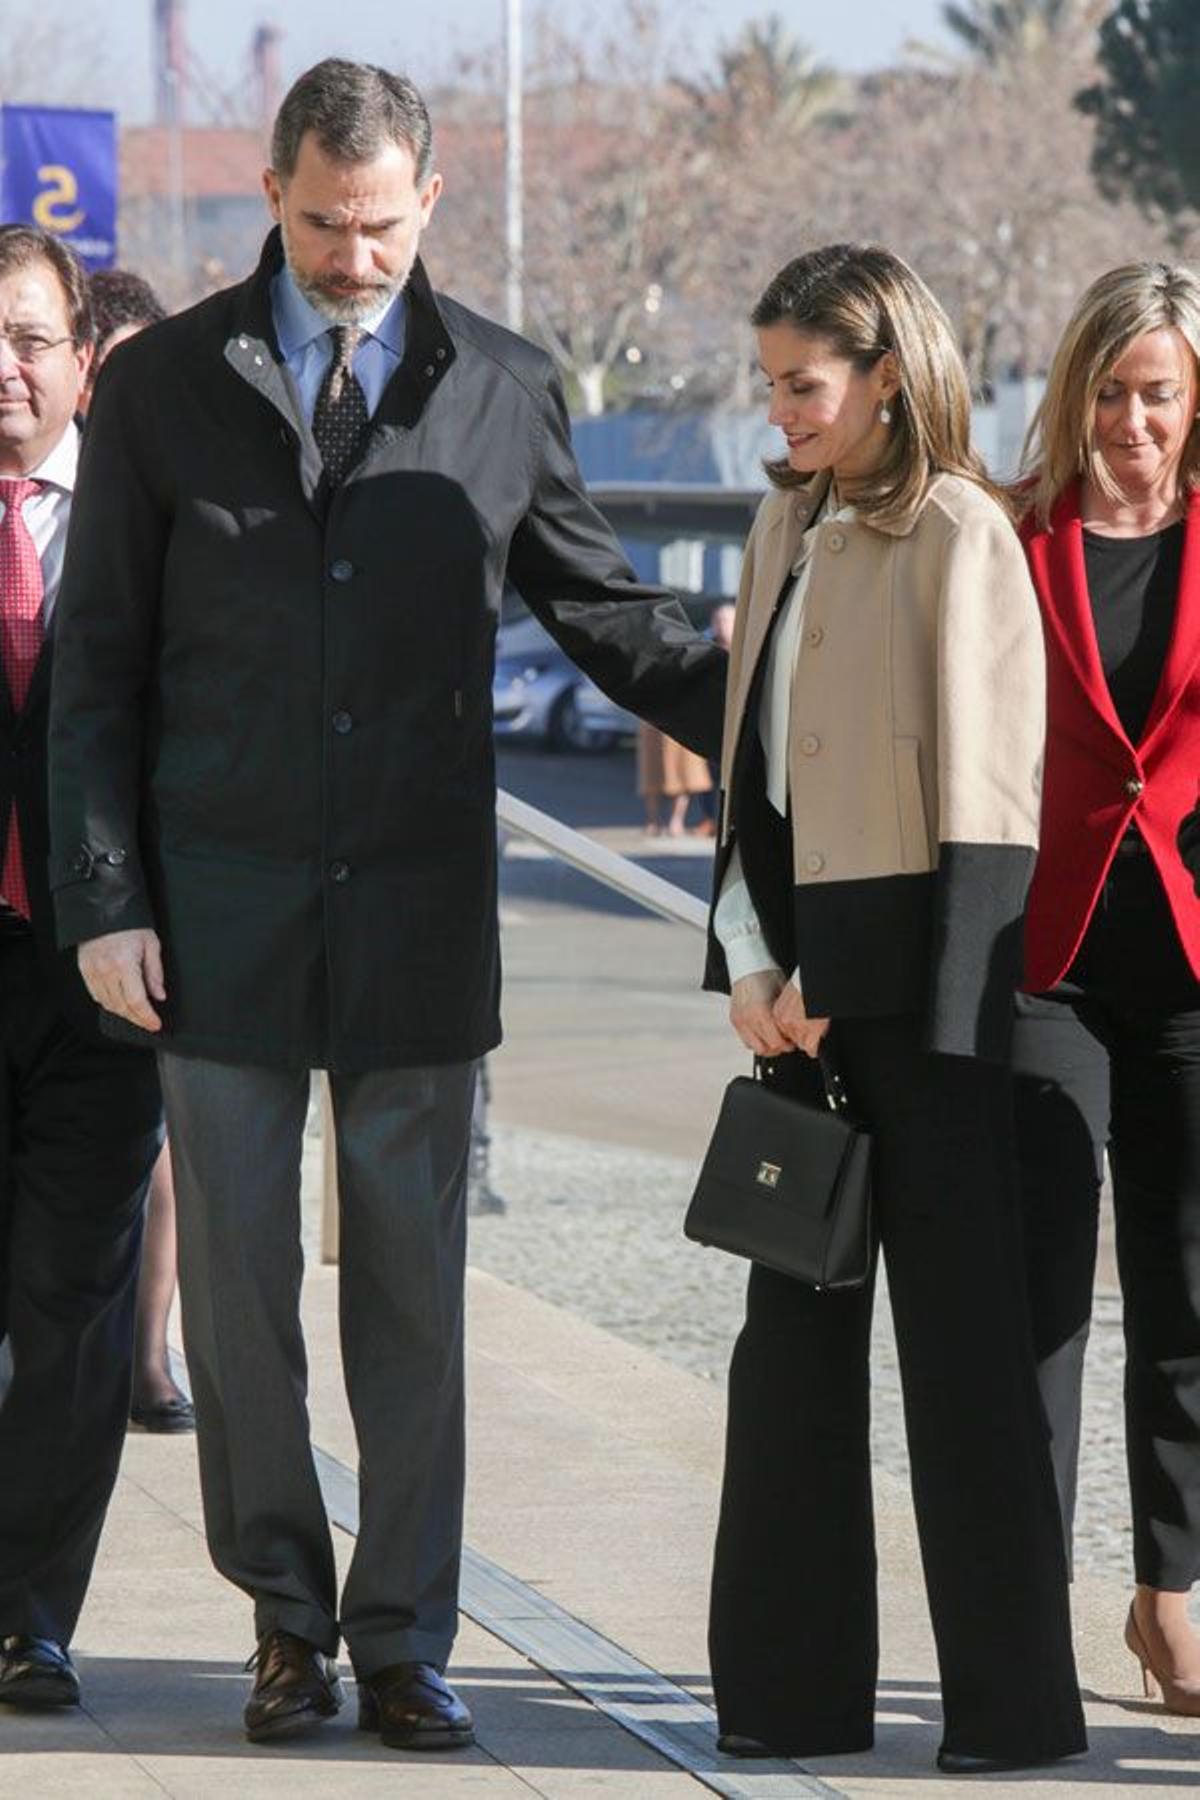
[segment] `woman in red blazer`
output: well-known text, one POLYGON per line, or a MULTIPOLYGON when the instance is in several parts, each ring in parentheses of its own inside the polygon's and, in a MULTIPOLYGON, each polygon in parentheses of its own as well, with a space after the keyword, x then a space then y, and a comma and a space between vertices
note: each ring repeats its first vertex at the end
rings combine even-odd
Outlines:
POLYGON ((1200 279, 1186 269, 1138 263, 1105 274, 1081 299, 1056 355, 1034 432, 1031 479, 1021 490, 1024 541, 1043 613, 1048 659, 1048 733, 1040 851, 1027 912, 1026 976, 1014 1044, 1031 1292, 1040 1368, 1068 1537, 1074 1508, 1083 1360, 1090 1314, 1104 1152, 1111 1162, 1126 1336, 1126 1419, 1136 1585, 1125 1640, 1171 1711, 1200 1716, 1200 1642, 1187 1621, 1188 1594, 1200 1576, 1200 901, 1180 852, 1180 823, 1197 802, 1200 733, 1200 279))

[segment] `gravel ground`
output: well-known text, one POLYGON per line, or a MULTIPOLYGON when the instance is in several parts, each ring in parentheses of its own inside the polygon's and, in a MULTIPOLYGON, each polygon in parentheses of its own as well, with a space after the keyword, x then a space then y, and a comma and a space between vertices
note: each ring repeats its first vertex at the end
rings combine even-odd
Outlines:
MULTIPOLYGON (((471 1218, 470 1259, 477 1267, 526 1288, 710 1380, 722 1380, 741 1314, 746 1269, 736 1259, 689 1244, 679 1230, 696 1171, 687 1161, 547 1134, 496 1126, 492 1134, 492 1186, 507 1202, 506 1213, 471 1218)), ((1076 1556, 1078 1565, 1127 1578, 1130 1564, 1121 1402, 1123 1352, 1119 1298, 1102 1294, 1097 1298, 1087 1376, 1076 1556)), ((885 1292, 880 1294, 874 1333, 874 1452, 877 1463, 898 1474, 907 1474, 896 1356, 885 1292)))

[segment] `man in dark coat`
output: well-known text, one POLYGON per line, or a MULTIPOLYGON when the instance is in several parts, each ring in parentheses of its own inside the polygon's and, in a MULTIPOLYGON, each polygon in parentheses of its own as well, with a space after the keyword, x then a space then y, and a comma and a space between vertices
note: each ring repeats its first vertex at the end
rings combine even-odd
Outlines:
POLYGON ((53 868, 60 933, 117 1030, 158 1041, 178 1193, 184 1326, 196 1404, 208 1536, 215 1563, 255 1600, 258 1670, 245 1721, 254 1740, 311 1727, 341 1703, 333 1652, 344 1635, 359 1683, 360 1720, 394 1746, 441 1749, 471 1742, 471 1717, 443 1679, 455 1629, 463 1479, 461 1342, 465 1163, 476 1062, 500 1040, 491 694, 495 624, 506 576, 564 648, 614 697, 710 756, 719 741, 725 661, 660 590, 639 586, 578 478, 559 381, 543 352, 431 290, 416 249, 439 195, 426 108, 411 83, 374 68, 331 60, 302 76, 281 107, 265 189, 278 225, 252 278, 131 341, 98 382, 62 602, 76 652, 58 665, 54 699, 53 868), (362 1466, 361 1528, 339 1612, 329 1530, 309 1450, 299 1323, 298 1165, 310 1069, 328 1069, 338 1138, 344 1359, 362 1466))
POLYGON ((151 1054, 107 1042, 72 957, 58 952, 47 872, 46 744, 52 659, 65 634, 56 609, 79 450, 75 413, 91 359, 92 328, 85 278, 73 255, 55 237, 27 226, 0 226, 0 1059, 0 1472, 0 1703, 23 1706, 74 1704, 80 1693, 69 1650, 117 1471, 129 1405, 136 1282, 145 1190, 160 1138, 159 1082, 151 1054))

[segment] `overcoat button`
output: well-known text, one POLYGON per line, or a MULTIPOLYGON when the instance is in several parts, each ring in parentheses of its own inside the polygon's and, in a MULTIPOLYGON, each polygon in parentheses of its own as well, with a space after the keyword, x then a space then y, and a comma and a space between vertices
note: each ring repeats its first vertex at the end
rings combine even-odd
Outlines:
POLYGON ((807 873, 818 874, 824 869, 825 861, 823 855, 817 852, 809 852, 804 859, 804 866, 807 873))
POLYGON ((435 366, 431 364, 426 367, 425 374, 428 377, 433 377, 436 372, 435 366))
POLYGON ((245 350, 249 349, 249 343, 247 338, 243 336, 239 338, 238 343, 240 349, 245 350))
POLYGON ((844 549, 846 540, 844 533, 839 530, 829 532, 827 541, 830 550, 835 553, 839 553, 844 549))
POLYGON ((1124 782, 1125 793, 1131 798, 1137 798, 1144 790, 1146 781, 1137 777, 1131 777, 1124 782))
POLYGON ((806 642, 812 646, 819 646, 823 641, 825 633, 822 627, 818 626, 812 626, 806 633, 806 642))
POLYGON ((810 756, 814 755, 820 750, 820 738, 814 734, 806 734, 801 740, 801 748, 804 754, 810 756))
POLYGON ((348 582, 353 578, 355 571, 355 565, 348 559, 339 558, 330 565, 330 576, 335 582, 342 583, 348 582))
POLYGON ((122 848, 117 848, 107 852, 104 859, 111 867, 121 867, 127 862, 127 851, 122 848))
POLYGON ((447 354, 445 347, 439 347, 436 352, 438 360, 444 360, 447 354))
POLYGON ((330 878, 337 884, 344 884, 349 881, 351 872, 348 864, 342 861, 336 861, 330 865, 330 878))
POLYGON ((354 723, 352 715, 347 710, 339 710, 332 716, 332 725, 335 732, 341 735, 346 735, 352 731, 354 723))

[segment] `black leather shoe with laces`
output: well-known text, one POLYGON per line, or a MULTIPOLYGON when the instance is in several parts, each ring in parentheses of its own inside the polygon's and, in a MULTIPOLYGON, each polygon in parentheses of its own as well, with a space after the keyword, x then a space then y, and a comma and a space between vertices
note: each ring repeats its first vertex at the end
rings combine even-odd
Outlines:
POLYGON ((383 1745, 392 1748, 423 1751, 450 1750, 468 1747, 475 1741, 471 1713, 432 1663, 410 1662, 390 1666, 358 1681, 360 1730, 378 1731, 383 1745))
POLYGON ((264 1633, 246 1667, 255 1671, 254 1687, 243 1712, 247 1738, 254 1743, 303 1735, 339 1712, 344 1696, 335 1661, 306 1640, 279 1628, 264 1633))
POLYGON ((45 1708, 79 1705, 80 1687, 78 1677, 66 1648, 53 1640, 24 1635, 14 1635, 0 1641, 0 1702, 16 1707, 45 1708))

